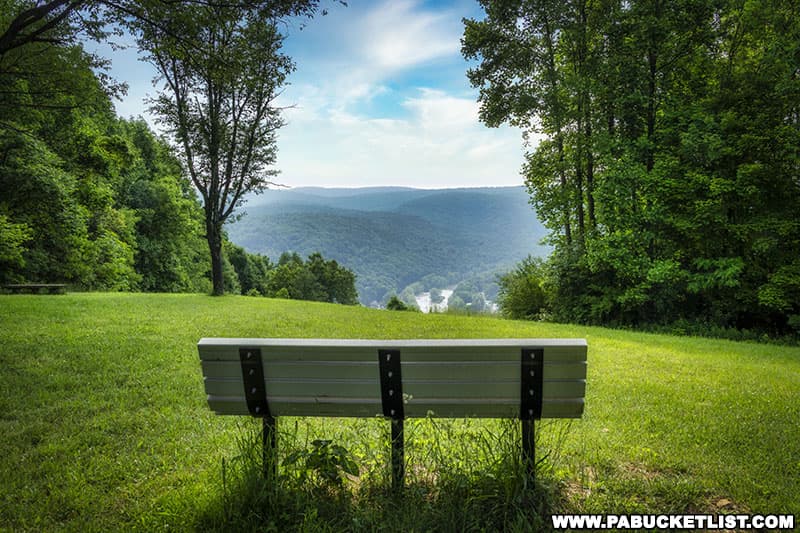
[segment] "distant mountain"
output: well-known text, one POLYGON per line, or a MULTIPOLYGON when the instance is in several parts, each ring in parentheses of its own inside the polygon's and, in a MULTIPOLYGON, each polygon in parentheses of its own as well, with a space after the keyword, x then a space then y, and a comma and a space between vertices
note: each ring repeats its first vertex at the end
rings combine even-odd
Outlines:
POLYGON ((317 251, 356 272, 359 296, 363 304, 382 301, 387 293, 399 293, 403 288, 428 276, 436 275, 453 285, 476 276, 486 277, 487 273, 507 271, 527 255, 546 255, 550 250, 539 243, 546 233, 529 204, 527 194, 522 187, 427 190, 401 188, 334 189, 302 188, 287 190, 270 190, 250 200, 241 219, 227 227, 230 240, 250 251, 267 255, 274 261, 285 251, 294 251, 304 256, 317 251))

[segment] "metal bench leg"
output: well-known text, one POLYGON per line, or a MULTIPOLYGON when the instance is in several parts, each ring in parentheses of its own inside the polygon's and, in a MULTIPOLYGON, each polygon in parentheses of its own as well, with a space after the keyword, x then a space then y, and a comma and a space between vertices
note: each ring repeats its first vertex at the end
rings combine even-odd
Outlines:
POLYGON ((392 488, 394 492, 401 492, 404 484, 405 465, 404 458, 404 431, 403 429, 404 423, 403 419, 391 419, 391 449, 392 488))
POLYGON ((522 456, 529 484, 532 487, 534 483, 535 475, 535 420, 522 420, 522 456))
POLYGON ((262 462, 263 460, 263 472, 265 479, 271 479, 275 477, 277 473, 277 444, 276 421, 274 417, 265 415, 262 419, 263 423, 262 462))

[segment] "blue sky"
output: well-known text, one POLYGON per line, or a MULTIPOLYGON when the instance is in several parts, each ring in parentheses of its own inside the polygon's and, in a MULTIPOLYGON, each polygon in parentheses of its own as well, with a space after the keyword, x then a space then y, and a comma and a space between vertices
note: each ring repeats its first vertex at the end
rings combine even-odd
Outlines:
MULTIPOLYGON (((477 92, 466 79, 468 64, 459 53, 463 17, 482 18, 482 11, 476 0, 427 1, 415 0, 349 0, 347 8, 327 2, 328 14, 309 21, 301 31, 300 24, 289 23, 284 49, 297 63, 278 104, 292 107, 283 112, 288 124, 278 133, 278 168, 282 171, 277 181, 290 186, 354 187, 375 186, 404 186, 428 188, 519 185, 524 152, 520 131, 506 127, 489 129, 478 121, 477 92)), ((156 93, 151 84, 154 72, 148 65, 135 60, 135 49, 112 53, 114 76, 130 85, 127 97, 115 105, 122 116, 147 116, 143 97, 156 93)))

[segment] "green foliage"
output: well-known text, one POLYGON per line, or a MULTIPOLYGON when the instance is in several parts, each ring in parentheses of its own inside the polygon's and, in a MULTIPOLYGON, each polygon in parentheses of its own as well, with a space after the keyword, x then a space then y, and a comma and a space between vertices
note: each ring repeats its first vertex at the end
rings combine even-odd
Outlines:
POLYGON ((29 227, 25 224, 17 224, 11 223, 8 217, 4 214, 0 213, 0 282, 6 282, 19 281, 19 279, 15 279, 13 272, 20 270, 25 266, 23 254, 25 249, 23 245, 31 239, 31 232, 29 227))
POLYGON ((157 139, 145 122, 140 119, 132 121, 120 121, 119 126, 124 137, 128 139, 132 161, 124 174, 121 186, 120 202, 135 212, 137 246, 135 260, 136 271, 142 278, 139 284, 139 290, 158 292, 204 292, 209 290, 207 280, 207 245, 202 235, 202 212, 188 181, 184 176, 180 164, 164 141, 157 139))
POLYGON ((230 243, 226 243, 225 249, 227 257, 234 268, 237 275, 242 294, 255 295, 266 295, 269 290, 267 286, 269 272, 272 267, 269 258, 256 254, 251 254, 247 252, 242 248, 230 243))
POLYGON ((515 270, 500 277, 499 281, 500 289, 498 301, 503 316, 515 319, 539 319, 546 311, 550 303, 545 288, 547 277, 543 260, 536 258, 528 257, 518 265, 515 270))
POLYGON ((395 295, 392 295, 386 304, 386 309, 393 311, 405 311, 414 310, 401 300, 395 295))
POLYGON ((466 303, 459 295, 453 294, 448 300, 448 311, 466 311, 467 308, 466 303))
POLYGON ((344 474, 359 477, 359 468, 352 455, 344 446, 333 444, 331 440, 316 439, 312 441, 310 450, 297 450, 284 457, 283 465, 294 465, 302 462, 302 468, 300 472, 300 481, 303 482, 313 473, 325 484, 341 486, 345 479, 344 474))
MULTIPOLYGON (((320 253, 311 254, 305 263, 297 253, 284 252, 280 257, 277 265, 265 272, 258 282, 263 288, 262 294, 275 297, 353 305, 357 304, 357 293, 355 287, 355 277, 353 273, 341 266, 334 260, 325 260, 320 253)), ((265 258, 246 254, 255 262, 262 261, 263 268, 269 268, 265 258)))
POLYGON ((546 136, 527 156, 523 171, 531 198, 556 247, 549 268, 554 299, 553 316, 561 320, 642 326, 688 320, 723 329, 757 330, 770 335, 790 334, 800 308, 794 265, 800 252, 800 188, 797 181, 800 133, 799 88, 794 51, 800 42, 800 20, 791 1, 714 4, 703 1, 667 4, 643 0, 614 5, 586 2, 559 3, 548 0, 537 4, 508 1, 485 2, 486 19, 465 21, 463 54, 479 63, 467 73, 474 86, 480 89, 481 119, 490 127, 505 122, 523 128, 524 134, 546 136))
POLYGON ((530 253, 546 255, 550 249, 539 243, 545 231, 532 215, 523 187, 503 187, 458 190, 397 190, 392 189, 326 190, 311 189, 269 190, 251 200, 243 217, 226 227, 231 240, 246 249, 276 258, 285 250, 295 250, 304 257, 317 251, 345 266, 357 275, 356 285, 361 303, 365 305, 383 305, 391 294, 400 295, 410 284, 421 283, 411 289, 416 293, 452 287, 467 279, 486 278, 479 288, 490 301, 496 293, 495 272, 506 270, 530 253))
POLYGON ((0 74, 0 188, 4 192, 0 208, 11 226, 29 228, 26 241, 10 240, 23 259, 1 264, 2 278, 43 282, 67 282, 90 290, 199 291, 207 289, 206 270, 202 262, 201 210, 179 164, 163 141, 158 140, 142 120, 129 122, 115 118, 109 98, 100 90, 101 83, 91 69, 94 60, 77 47, 46 46, 33 53, 37 46, 32 44, 28 54, 8 52, 20 61, 0 74))

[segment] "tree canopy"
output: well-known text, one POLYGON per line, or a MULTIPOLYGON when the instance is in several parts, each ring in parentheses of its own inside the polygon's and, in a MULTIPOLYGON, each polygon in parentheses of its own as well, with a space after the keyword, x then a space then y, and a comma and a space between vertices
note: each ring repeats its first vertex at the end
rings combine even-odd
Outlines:
POLYGON ((756 329, 778 334, 800 331, 800 84, 800 20, 793 2, 666 0, 600 1, 505 0, 481 2, 487 14, 483 20, 465 20, 463 55, 478 62, 467 76, 480 91, 481 119, 491 127, 505 122, 520 127, 528 138, 545 137, 529 151, 523 171, 532 201, 556 245, 551 265, 556 319, 598 323, 641 324, 687 320, 722 327, 756 329))

